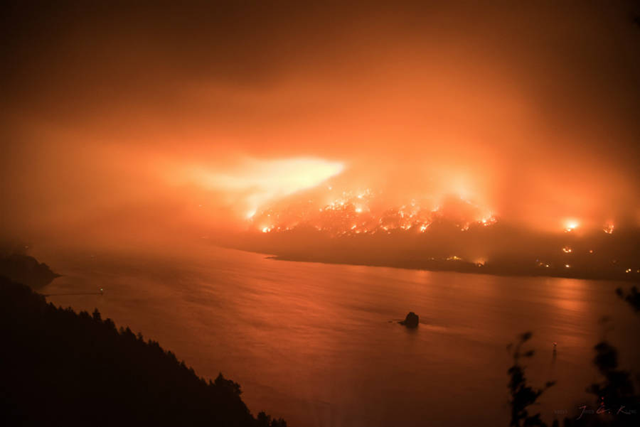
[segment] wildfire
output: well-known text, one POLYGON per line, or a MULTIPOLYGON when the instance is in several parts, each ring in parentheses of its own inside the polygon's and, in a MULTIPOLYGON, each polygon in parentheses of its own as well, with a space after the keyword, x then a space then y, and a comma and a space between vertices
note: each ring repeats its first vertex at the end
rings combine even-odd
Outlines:
POLYGON ((318 202, 311 198, 305 201, 270 207, 251 214, 247 218, 264 233, 271 231, 292 230, 301 227, 311 228, 336 236, 358 234, 391 233, 395 231, 425 233, 435 221, 449 221, 462 232, 478 226, 486 227, 496 224, 497 220, 488 210, 483 209, 469 201, 461 199, 447 205, 425 206, 415 199, 398 207, 385 209, 381 208, 374 192, 368 188, 362 191, 344 191, 336 199, 334 190, 327 194, 324 202, 318 202))

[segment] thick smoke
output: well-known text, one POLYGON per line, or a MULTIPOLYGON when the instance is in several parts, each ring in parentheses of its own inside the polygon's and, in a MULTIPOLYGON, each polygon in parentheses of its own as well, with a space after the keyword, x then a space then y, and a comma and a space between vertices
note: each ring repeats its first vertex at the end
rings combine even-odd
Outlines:
POLYGON ((445 5, 353 3, 349 6, 231 2, 189 7, 82 2, 72 5, 15 2, 2 14, 2 77, 0 113, 2 128, 2 235, 29 240, 61 237, 80 241, 97 235, 149 238, 163 234, 243 229, 247 206, 260 189, 213 186, 192 171, 208 170, 213 177, 241 173, 248 159, 266 164, 289 159, 312 158, 345 165, 336 182, 347 188, 374 188, 385 193, 390 205, 412 197, 463 196, 512 221, 536 229, 557 229, 567 216, 597 225, 609 221, 637 226, 640 221, 638 168, 640 128, 640 31, 631 2, 602 2, 588 4, 548 2, 515 5, 457 2, 445 5))

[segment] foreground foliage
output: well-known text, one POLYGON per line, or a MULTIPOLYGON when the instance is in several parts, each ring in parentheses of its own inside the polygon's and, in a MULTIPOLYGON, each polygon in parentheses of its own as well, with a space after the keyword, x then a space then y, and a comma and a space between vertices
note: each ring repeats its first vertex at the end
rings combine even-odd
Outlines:
MULTIPOLYGON (((618 351, 608 342, 603 340, 594 346, 595 355, 593 362, 600 375, 600 380, 588 386, 585 390, 594 396, 593 410, 587 405, 578 407, 579 415, 573 418, 564 418, 561 423, 558 419, 554 420, 552 427, 590 427, 628 427, 638 425, 640 395, 636 392, 636 383, 640 381, 639 375, 635 382, 631 372, 619 368, 618 351)), ((508 369, 509 381, 508 386, 510 394, 509 406, 511 410, 510 427, 548 427, 542 420, 539 413, 530 415, 529 410, 538 403, 538 399, 544 391, 556 383, 548 381, 543 389, 536 389, 530 386, 525 375, 525 368, 520 364, 520 359, 534 356, 533 350, 522 353, 521 347, 532 337, 531 331, 520 335, 518 343, 507 347, 513 357, 514 365, 508 369)), ((636 313, 640 313, 640 295, 635 285, 628 294, 619 287, 616 291, 617 295, 628 303, 636 313)))

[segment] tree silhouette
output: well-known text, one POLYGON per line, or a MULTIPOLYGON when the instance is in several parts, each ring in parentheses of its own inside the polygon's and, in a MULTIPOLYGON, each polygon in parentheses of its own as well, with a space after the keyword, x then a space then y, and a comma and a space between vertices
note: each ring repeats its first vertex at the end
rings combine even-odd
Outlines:
POLYGON ((171 352, 166 351, 155 341, 145 341, 141 334, 134 334, 129 327, 117 329, 110 319, 103 320, 97 309, 92 314, 55 307, 29 288, 0 276, 0 414, 0 426, 105 426, 124 425, 149 426, 285 427, 286 423, 280 419, 275 420, 263 413, 254 418, 240 397, 240 385, 220 375, 213 381, 205 381, 171 352))
POLYGON ((616 294, 630 305, 636 313, 640 312, 640 294, 636 286, 633 286, 629 293, 625 293, 621 288, 616 288, 616 294))
POLYGON ((540 418, 540 413, 530 415, 528 408, 536 403, 537 399, 549 388, 554 385, 554 382, 547 382, 544 388, 540 389, 534 388, 527 384, 525 373, 525 367, 521 363, 521 359, 531 358, 534 354, 534 350, 529 350, 522 353, 522 347, 532 336, 532 332, 525 332, 519 336, 519 341, 514 345, 510 343, 507 347, 515 363, 509 368, 508 372, 510 379, 508 384, 510 395, 510 400, 511 416, 510 427, 533 426, 547 426, 540 418))

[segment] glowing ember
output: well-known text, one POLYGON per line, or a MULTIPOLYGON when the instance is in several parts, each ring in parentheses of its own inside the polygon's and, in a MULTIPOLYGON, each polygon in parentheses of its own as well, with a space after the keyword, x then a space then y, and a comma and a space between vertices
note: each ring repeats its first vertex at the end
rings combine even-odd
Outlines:
POLYGON ((572 249, 569 247, 565 247, 561 250, 565 253, 572 253, 572 249))
POLYGON ((614 228, 615 228, 613 224, 609 223, 610 224, 607 224, 603 230, 605 233, 609 234, 613 234, 614 228))

